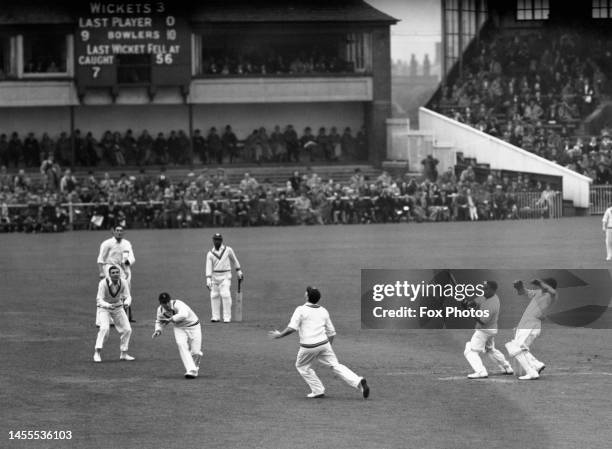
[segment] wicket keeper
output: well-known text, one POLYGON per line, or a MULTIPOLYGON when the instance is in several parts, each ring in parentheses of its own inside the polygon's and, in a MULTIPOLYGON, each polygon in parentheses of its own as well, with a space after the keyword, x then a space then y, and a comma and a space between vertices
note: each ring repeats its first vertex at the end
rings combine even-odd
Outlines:
POLYGON ((547 278, 543 279, 537 279, 530 283, 536 287, 533 289, 526 289, 521 280, 515 282, 514 286, 520 296, 526 296, 531 299, 517 327, 514 339, 505 344, 510 356, 517 361, 526 373, 518 378, 521 380, 534 380, 539 378, 542 371, 545 367, 545 364, 534 357, 530 351, 530 347, 534 340, 540 335, 542 326, 542 320, 545 316, 546 312, 556 299, 557 295, 556 291, 557 283, 554 278, 547 278))

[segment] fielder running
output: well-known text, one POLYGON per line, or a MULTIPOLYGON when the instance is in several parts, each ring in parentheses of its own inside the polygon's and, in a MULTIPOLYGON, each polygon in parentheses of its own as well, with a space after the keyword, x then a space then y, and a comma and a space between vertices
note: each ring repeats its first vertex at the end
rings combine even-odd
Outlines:
POLYGON ((500 300, 496 293, 498 286, 495 281, 486 281, 484 285, 484 295, 476 298, 473 301, 474 305, 482 311, 488 311, 487 318, 476 318, 475 331, 470 341, 466 343, 465 348, 464 355, 474 372, 466 376, 470 379, 488 378, 488 373, 480 356, 483 353, 501 369, 503 374, 510 375, 514 374, 511 366, 504 356, 502 352, 495 348, 494 341, 494 337, 498 332, 498 320, 500 308, 500 300))
POLYGON ((186 371, 185 378, 192 379, 198 376, 200 361, 203 354, 201 350, 202 338, 200 322, 198 317, 188 305, 180 300, 173 300, 169 294, 164 292, 159 295, 159 299, 160 305, 157 310, 157 315, 154 332, 151 338, 155 338, 162 334, 163 327, 169 323, 174 323, 174 333, 180 356, 186 371))
POLYGON ((244 276, 241 270, 239 262, 232 248, 223 244, 223 237, 217 232, 213 237, 213 248, 208 251, 206 258, 206 286, 210 290, 211 310, 212 313, 211 322, 219 322, 221 303, 223 304, 223 321, 227 323, 231 322, 231 311, 232 301, 230 289, 231 283, 231 264, 234 264, 239 279, 242 280, 244 276))
POLYGON ((300 347, 295 365, 301 376, 310 387, 311 391, 306 397, 311 398, 324 398, 325 389, 322 383, 311 366, 318 360, 323 365, 331 367, 334 373, 352 387, 360 390, 364 398, 368 398, 370 390, 365 378, 359 376, 347 367, 339 363, 331 344, 336 333, 327 310, 318 304, 321 296, 319 290, 308 286, 305 293, 306 303, 296 308, 288 326, 282 331, 274 330, 269 332, 270 337, 276 339, 284 337, 296 331, 299 333, 300 347))
POLYGON ((97 296, 97 307, 99 311, 100 324, 95 345, 94 362, 101 362, 101 351, 109 335, 110 322, 111 318, 114 320, 115 326, 120 335, 120 360, 131 361, 135 359, 127 353, 132 330, 126 313, 124 309, 130 305, 132 300, 127 282, 121 279, 121 273, 119 268, 112 265, 109 269, 109 278, 104 278, 99 281, 97 296))
POLYGON ((536 289, 525 289, 521 280, 515 282, 514 286, 518 294, 528 296, 531 300, 524 313, 517 327, 514 339, 505 344, 509 355, 515 359, 526 373, 518 378, 521 380, 533 380, 538 379, 540 374, 545 367, 545 364, 534 357, 530 351, 530 347, 534 340, 540 335, 542 326, 541 322, 544 317, 547 310, 553 303, 556 299, 556 291, 557 283, 554 278, 536 279, 531 283, 537 287, 536 289))
MULTIPOLYGON (((131 289, 131 267, 135 262, 135 258, 131 243, 127 240, 123 238, 124 228, 118 224, 112 229, 113 237, 102 242, 97 260, 99 271, 100 280, 106 277, 110 266, 117 266, 121 271, 121 275, 131 289)), ((132 314, 131 308, 127 308, 129 322, 134 322, 132 314)), ((98 320, 96 320, 96 324, 99 325, 98 320)))
POLYGON ((612 260, 612 205, 606 209, 606 210, 603 216, 602 221, 602 230, 604 234, 605 238, 606 252, 606 260, 608 261, 612 260))

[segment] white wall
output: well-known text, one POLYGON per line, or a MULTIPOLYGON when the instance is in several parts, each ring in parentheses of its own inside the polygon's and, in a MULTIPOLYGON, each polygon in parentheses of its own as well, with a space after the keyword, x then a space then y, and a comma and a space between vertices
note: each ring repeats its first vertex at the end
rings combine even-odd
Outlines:
POLYGON ((106 130, 125 132, 128 128, 133 130, 138 135, 143 129, 147 129, 151 134, 159 132, 167 133, 168 131, 181 129, 188 133, 188 105, 140 105, 136 106, 120 105, 113 105, 109 106, 82 106, 75 108, 75 127, 81 130, 82 134, 91 131, 97 139, 106 130))
POLYGON ((40 137, 43 132, 48 132, 50 136, 56 136, 62 131, 70 132, 70 114, 69 107, 30 107, 18 108, 12 107, 10 108, 0 108, 0 133, 6 133, 7 135, 15 131, 19 133, 21 137, 30 132, 34 132, 36 136, 40 137))
POLYGON ((431 132, 435 139, 440 139, 450 143, 458 151, 462 151, 466 157, 476 158, 479 163, 488 163, 493 170, 509 170, 528 173, 535 173, 558 176, 562 176, 563 190, 563 199, 572 200, 576 207, 585 208, 589 207, 589 191, 591 182, 589 178, 541 157, 459 122, 425 108, 420 108, 419 117, 419 125, 422 131, 431 132))
POLYGON ((7 107, 22 107, 65 106, 78 104, 78 100, 75 87, 73 82, 68 80, 64 81, 38 80, 36 81, 2 81, 0 84, 0 105, 7 107))
POLYGON ((230 78, 196 79, 191 82, 188 102, 196 104, 223 104, 234 103, 241 104, 264 103, 326 102, 361 101, 372 101, 373 97, 372 77, 350 77, 266 78, 230 78))
MULTIPOLYGON (((362 102, 346 102, 342 103, 248 104, 204 105, 193 105, 193 129, 201 129, 205 135, 213 125, 219 130, 230 124, 239 139, 246 138, 254 129, 264 126, 270 133, 277 124, 283 129, 288 124, 292 124, 300 136, 306 126, 310 126, 316 135, 319 127, 324 126, 329 133, 329 127, 336 126, 340 134, 346 126, 352 127, 354 137, 364 121, 364 108, 362 102)), ((80 129, 83 135, 90 130, 97 139, 107 130, 125 132, 129 127, 138 135, 145 127, 150 133, 165 132, 182 129, 187 133, 189 124, 188 105, 123 105, 81 106, 75 107, 75 128, 80 129)), ((44 132, 48 132, 53 138, 63 131, 70 132, 70 107, 30 107, 28 108, 0 108, 0 133, 9 133, 16 131, 23 135, 33 131, 38 138, 44 132)))

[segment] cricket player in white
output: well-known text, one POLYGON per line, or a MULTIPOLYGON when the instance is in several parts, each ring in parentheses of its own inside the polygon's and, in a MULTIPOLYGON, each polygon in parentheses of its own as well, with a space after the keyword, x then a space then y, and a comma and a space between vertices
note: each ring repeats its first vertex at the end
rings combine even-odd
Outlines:
POLYGON ((488 312, 486 317, 476 318, 475 331, 470 341, 466 343, 464 353, 465 357, 474 371, 466 377, 473 379, 488 378, 488 373, 479 354, 485 353, 489 359, 498 365, 503 374, 512 375, 513 373, 511 366, 504 356, 502 352, 495 348, 494 341, 494 337, 498 332, 498 320, 500 308, 500 300, 496 293, 498 286, 495 281, 486 281, 484 285, 484 295, 474 299, 473 303, 479 310, 488 312))
POLYGON ((206 256, 206 265, 205 269, 206 281, 206 285, 211 293, 211 322, 220 322, 220 317, 221 301, 223 305, 223 321, 227 323, 231 322, 231 311, 232 301, 230 289, 231 283, 231 264, 234 263, 238 278, 242 280, 244 277, 238 260, 232 248, 223 244, 223 237, 217 232, 213 237, 213 248, 209 250, 206 256))
POLYGON ((505 344, 509 355, 515 359, 526 373, 518 379, 525 380, 531 380, 538 379, 540 374, 545 367, 545 364, 534 357, 530 351, 530 347, 534 340, 540 335, 542 326, 541 321, 544 317, 547 310, 556 299, 556 291, 557 283, 555 279, 551 278, 537 279, 531 283, 537 287, 536 289, 525 289, 521 280, 517 281, 513 284, 519 295, 527 295, 531 300, 520 320, 516 330, 514 339, 505 344))
POLYGON ((336 333, 327 310, 318 304, 321 294, 316 288, 307 287, 305 296, 307 303, 297 307, 287 327, 282 331, 274 330, 269 332, 270 337, 276 339, 284 337, 296 331, 299 333, 300 345, 295 365, 298 371, 312 391, 306 397, 311 398, 320 398, 324 397, 325 388, 311 366, 317 360, 324 365, 331 367, 334 373, 351 386, 360 390, 364 398, 368 398, 370 390, 365 378, 359 376, 347 367, 339 363, 331 344, 336 333))
POLYGON ((602 229, 604 233, 605 237, 606 251, 606 260, 608 261, 612 260, 612 206, 607 208, 603 216, 602 221, 602 229))
POLYGON ((97 296, 97 306, 99 310, 100 325, 95 345, 94 362, 101 362, 101 351, 105 342, 108 338, 111 318, 114 320, 115 326, 120 335, 120 360, 131 361, 135 359, 127 353, 132 330, 126 313, 124 308, 129 306, 132 300, 128 284, 121 277, 121 273, 119 268, 112 265, 109 269, 109 277, 99 280, 97 296))
POLYGON ((185 378, 192 379, 198 376, 200 361, 203 354, 201 350, 202 340, 201 327, 199 318, 187 304, 180 300, 173 300, 168 293, 163 292, 159 296, 160 305, 157 310, 157 315, 154 332, 151 338, 155 338, 162 334, 163 327, 169 323, 174 323, 174 333, 180 356, 185 368, 185 378))
MULTIPOLYGON (((97 260, 99 271, 99 276, 101 280, 108 275, 108 267, 115 266, 121 270, 121 275, 131 289, 131 267, 135 262, 135 258, 131 243, 127 240, 123 238, 124 228, 118 225, 113 228, 113 237, 102 242, 97 260)), ((131 307, 127 309, 129 321, 133 322, 131 307)), ((98 319, 95 324, 99 325, 98 319)))

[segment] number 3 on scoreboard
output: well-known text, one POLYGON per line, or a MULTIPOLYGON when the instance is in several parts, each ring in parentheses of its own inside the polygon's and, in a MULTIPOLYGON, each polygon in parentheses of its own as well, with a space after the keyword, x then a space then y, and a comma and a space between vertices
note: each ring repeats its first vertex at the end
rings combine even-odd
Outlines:
POLYGON ((98 76, 101 69, 101 67, 99 66, 93 66, 92 69, 92 75, 95 80, 98 76))

